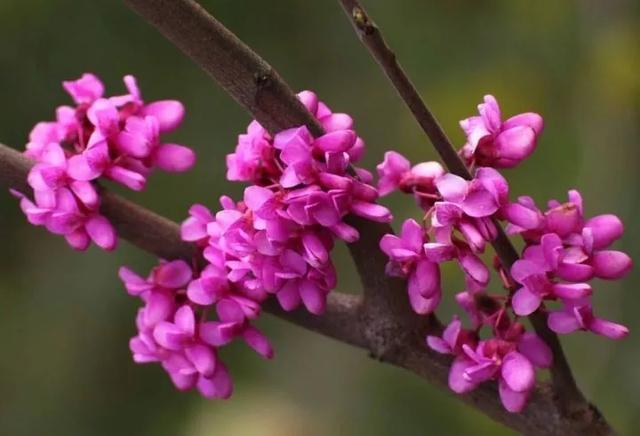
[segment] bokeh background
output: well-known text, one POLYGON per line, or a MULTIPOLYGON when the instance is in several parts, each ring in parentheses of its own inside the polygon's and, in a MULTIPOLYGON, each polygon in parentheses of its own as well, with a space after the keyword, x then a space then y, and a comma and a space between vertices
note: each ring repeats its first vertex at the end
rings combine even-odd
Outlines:
MULTIPOLYGON (((0 191, 0 435, 268 435, 507 434, 511 432, 408 373, 371 360, 364 353, 266 316, 258 323, 272 338, 278 358, 265 363, 240 344, 224 351, 237 387, 232 401, 218 403, 175 391, 159 367, 133 365, 127 348, 138 303, 125 294, 115 272, 124 263, 144 272, 154 263, 152 257, 123 242, 115 255, 93 249, 83 255, 74 252, 59 238, 27 225, 13 198, 0 191)), ((456 121, 473 114, 484 93, 492 92, 501 101, 504 115, 533 110, 545 115, 546 127, 536 154, 518 170, 506 172, 514 194, 529 193, 541 203, 550 198, 565 198, 567 188, 581 187, 589 215, 610 211, 622 216, 628 227, 618 246, 639 259, 639 217, 640 13, 640 1, 479 1, 369 0, 365 2, 417 86, 457 145, 464 141, 456 121)), ((174 138, 197 149, 199 160, 194 171, 180 176, 155 175, 145 192, 126 196, 177 221, 183 219, 190 204, 201 201, 213 206, 222 193, 240 194, 242 188, 224 181, 223 159, 248 121, 248 115, 171 44, 118 1, 4 0, 0 2, 0 141, 21 149, 33 123, 52 118, 55 106, 69 102, 59 83, 91 70, 102 77, 113 95, 123 91, 122 75, 135 74, 147 99, 175 97, 185 101, 189 114, 174 138)), ((351 113, 369 146, 365 165, 372 169, 388 148, 399 150, 415 161, 437 158, 423 135, 354 35, 336 1, 207 0, 203 5, 276 67, 295 89, 313 88, 335 109, 351 113)), ((640 309, 639 276, 637 270, 621 283, 597 282, 598 310, 603 316, 626 323, 633 331, 627 340, 617 343, 584 334, 562 338, 579 383, 621 433, 631 435, 640 425, 640 309)), ((341 290, 358 289, 345 248, 337 251, 341 290)), ((418 213, 409 198, 389 198, 398 220, 418 213)), ((446 269, 448 293, 461 290, 455 269, 446 269)))

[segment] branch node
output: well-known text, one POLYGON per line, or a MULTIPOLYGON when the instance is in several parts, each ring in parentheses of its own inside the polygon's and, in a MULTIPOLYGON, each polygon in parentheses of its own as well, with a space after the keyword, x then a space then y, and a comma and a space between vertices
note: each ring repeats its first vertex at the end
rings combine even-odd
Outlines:
POLYGON ((352 14, 354 21, 358 29, 364 33, 364 34, 369 35, 376 31, 375 24, 371 22, 366 14, 362 8, 356 6, 352 10, 352 14))
POLYGON ((272 80, 272 73, 267 71, 268 72, 256 72, 254 75, 254 81, 257 88, 257 92, 259 92, 263 89, 270 87, 272 80))

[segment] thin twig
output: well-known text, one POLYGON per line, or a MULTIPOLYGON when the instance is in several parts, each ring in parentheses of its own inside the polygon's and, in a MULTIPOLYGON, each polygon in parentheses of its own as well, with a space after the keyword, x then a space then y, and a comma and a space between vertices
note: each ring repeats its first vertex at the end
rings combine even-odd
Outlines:
MULTIPOLYGON (((370 18, 357 0, 339 0, 351 22, 359 38, 379 65, 428 137, 446 165, 451 172, 467 179, 471 179, 471 174, 456 152, 452 144, 404 71, 398 61, 396 56, 385 41, 378 27, 370 18)), ((591 407, 578 388, 557 336, 548 328, 545 315, 539 311, 530 316, 535 330, 547 343, 552 348, 554 355, 554 364, 551 370, 554 388, 561 408, 566 415, 586 414, 589 419, 591 407)), ((518 254, 500 225, 496 223, 498 230, 498 236, 492 244, 507 272, 518 258, 518 254)))
MULTIPOLYGON (((379 319, 365 318, 361 297, 334 292, 329 297, 326 313, 321 316, 314 316, 303 310, 288 312, 282 311, 274 300, 267 302, 264 307, 271 314, 305 328, 354 346, 367 350, 372 357, 383 356, 383 361, 408 370, 435 385, 446 389, 450 358, 430 351, 424 345, 424 336, 420 334, 402 336, 401 341, 395 340, 389 345, 376 339, 376 331, 386 330, 389 316, 383 313, 379 319), (392 353, 387 352, 390 347, 394 348, 392 353)), ((141 207, 110 192, 102 190, 102 212, 116 226, 120 235, 142 249, 162 258, 171 259, 183 258, 190 259, 193 254, 193 247, 181 240, 178 224, 141 207)), ((505 411, 499 401, 495 383, 485 383, 470 394, 458 397, 478 410, 519 432, 535 435, 577 435, 586 434, 575 427, 574 422, 566 419, 556 412, 553 395, 545 383, 538 384, 524 413, 512 414, 505 411)), ((16 151, 0 143, 0 185, 27 193, 32 192, 26 182, 26 176, 33 163, 16 151)))

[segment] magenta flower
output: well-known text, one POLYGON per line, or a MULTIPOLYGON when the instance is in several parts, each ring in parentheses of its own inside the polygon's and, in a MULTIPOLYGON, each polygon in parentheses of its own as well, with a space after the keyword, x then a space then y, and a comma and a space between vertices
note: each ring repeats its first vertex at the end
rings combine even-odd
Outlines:
POLYGON ((399 153, 393 151, 385 152, 385 157, 383 162, 377 166, 377 170, 380 177, 378 184, 378 189, 380 196, 384 196, 395 190, 399 190, 406 193, 413 193, 421 208, 428 210, 433 204, 437 198, 436 193, 435 180, 440 176, 444 175, 445 171, 439 163, 433 161, 420 163, 412 167, 407 159, 399 153))
POLYGON ((449 173, 437 178, 435 184, 443 200, 435 202, 432 217, 432 225, 436 230, 439 242, 445 242, 450 239, 450 233, 455 229, 459 230, 465 237, 470 246, 476 251, 482 252, 487 241, 493 240, 496 235, 496 228, 490 218, 508 201, 508 185, 506 181, 498 172, 491 168, 477 168, 475 179, 467 181, 460 177, 449 173))
POLYGON ((227 344, 237 337, 243 338, 248 345, 264 358, 269 359, 273 357, 273 350, 267 338, 254 327, 249 324, 249 319, 257 317, 257 313, 251 308, 245 308, 240 302, 229 299, 223 299, 216 306, 216 310, 220 321, 214 321, 204 322, 200 327, 200 335, 204 342, 217 347, 222 346, 227 344))
POLYGON ((509 336, 491 339, 478 342, 477 333, 463 329, 459 318, 455 317, 445 329, 441 337, 427 336, 427 346, 442 354, 451 354, 455 356, 449 374, 449 386, 454 392, 462 394, 472 390, 485 381, 497 379, 502 403, 509 412, 521 412, 535 384, 535 368, 549 368, 552 362, 552 353, 548 346, 534 333, 523 333, 521 324, 513 323, 506 318, 502 318, 506 327, 502 331, 509 332, 509 336))
POLYGON ((423 228, 414 220, 410 219, 403 223, 400 237, 390 234, 384 235, 380 242, 380 248, 391 259, 386 268, 389 274, 408 278, 408 293, 411 305, 416 313, 425 314, 433 312, 438 305, 441 297, 440 278, 440 271, 437 263, 429 260, 426 256, 424 247, 426 235, 423 228))
MULTIPOLYGON (((353 121, 352 117, 344 113, 335 113, 324 103, 319 100, 316 94, 311 91, 303 91, 298 94, 298 97, 305 106, 318 120, 326 132, 333 132, 343 130, 353 130, 353 121)), ((350 147, 345 151, 348 157, 349 162, 354 163, 358 162, 364 154, 365 148, 365 144, 361 137, 356 137, 350 147)))
POLYGON ((69 93, 77 105, 86 104, 90 104, 103 96, 104 92, 104 86, 96 75, 89 73, 85 73, 78 79, 74 81, 64 81, 63 84, 64 89, 69 93))
MULTIPOLYGON (((317 138, 312 137, 306 127, 299 127, 276 133, 273 139, 256 121, 250 125, 246 134, 240 136, 235 152, 227 156, 227 178, 253 182, 244 192, 243 201, 236 203, 226 196, 221 198, 222 209, 214 214, 202 205, 194 205, 181 228, 182 239, 197 243, 207 263, 198 276, 189 280, 184 289, 159 294, 173 296, 169 304, 184 304, 185 296, 194 311, 200 311, 202 321, 194 333, 165 317, 159 329, 179 342, 173 343, 163 336, 154 338, 154 343, 164 349, 173 349, 197 337, 210 347, 219 348, 239 337, 263 357, 270 358, 273 352, 267 338, 249 323, 260 315, 261 304, 272 294, 284 310, 292 310, 302 305, 311 313, 319 315, 324 311, 328 294, 336 285, 336 272, 329 256, 336 237, 352 242, 359 236, 356 230, 343 220, 349 215, 356 215, 369 220, 387 222, 391 220, 390 210, 377 204, 378 192, 370 183, 372 174, 360 168, 348 167, 362 154, 364 143, 353 131, 351 118, 344 114, 334 114, 311 93, 301 93, 300 98, 321 121, 326 130, 325 134, 317 138), (214 305, 217 319, 209 320, 207 315, 214 305)), ((133 139, 135 124, 119 134, 130 154, 145 155, 148 141, 133 139)), ((149 337, 140 332, 139 347, 153 354, 153 344, 147 344, 149 337)), ((180 372, 189 367, 182 358, 173 357, 180 372)), ((176 383, 175 370, 160 359, 176 383)), ((194 382, 190 378, 184 385, 191 388, 194 382)), ((147 356, 141 351, 138 355, 146 361, 147 356)))
POLYGON ((567 334, 579 330, 587 331, 616 340, 624 338, 629 332, 627 327, 607 320, 596 317, 593 313, 592 306, 588 299, 581 299, 577 300, 566 300, 563 310, 551 312, 548 316, 548 324, 550 329, 559 334, 567 334))
POLYGON ((228 398, 232 391, 232 383, 226 368, 218 359, 215 347, 203 341, 200 337, 200 322, 196 320, 194 308, 189 305, 178 303, 184 300, 185 288, 189 287, 192 277, 192 268, 182 261, 164 262, 153 269, 148 278, 143 278, 125 267, 120 269, 120 276, 130 294, 141 298, 145 303, 144 308, 139 311, 137 319, 138 335, 130 340, 130 346, 135 363, 160 362, 177 388, 181 390, 197 388, 203 396, 211 398, 228 398))
POLYGON ((447 326, 443 332, 441 337, 430 335, 427 336, 426 341, 428 346, 435 351, 444 354, 452 354, 456 355, 462 353, 463 344, 474 347, 477 343, 477 335, 473 332, 462 328, 462 324, 458 317, 454 316, 452 320, 447 326))
POLYGON ((626 275, 632 266, 632 261, 625 253, 614 250, 604 250, 622 235, 623 227, 619 218, 614 215, 602 215, 586 220, 583 215, 582 199, 578 191, 572 190, 569 194, 569 201, 562 204, 554 200, 550 204, 550 209, 543 214, 538 210, 530 199, 522 199, 517 203, 509 204, 503 208, 503 214, 511 222, 507 230, 511 233, 521 233, 530 246, 525 253, 535 253, 542 263, 546 263, 549 270, 562 279, 572 282, 588 280, 594 276, 605 279, 617 279, 626 275), (547 240, 540 249, 530 247, 543 240, 547 240))
POLYGON ((248 181, 261 184, 276 180, 280 176, 280 171, 275 162, 275 150, 271 142, 271 138, 269 134, 257 121, 253 121, 249 125, 246 133, 238 136, 238 143, 234 153, 229 154, 226 159, 227 169, 227 179, 231 181, 248 181))
POLYGON ((83 205, 69 188, 59 188, 53 198, 48 195, 36 197, 35 203, 19 192, 12 191, 15 196, 20 199, 20 207, 31 224, 45 227, 49 231, 55 234, 63 235, 70 246, 77 250, 86 250, 91 242, 106 250, 114 250, 117 244, 117 238, 115 230, 109 221, 97 211, 97 204, 94 209, 90 209, 83 205))
POLYGON ((68 187, 82 204, 88 208, 92 209, 97 207, 99 200, 97 192, 91 183, 81 180, 76 180, 68 174, 68 161, 64 151, 60 145, 56 143, 51 143, 43 147, 39 162, 30 171, 28 177, 28 182, 34 191, 34 196, 39 204, 43 206, 55 207, 55 203, 56 191, 60 188, 68 187))
POLYGON ((147 176, 152 168, 156 167, 169 172, 181 172, 190 169, 195 162, 195 155, 190 149, 178 144, 164 144, 160 142, 160 133, 173 130, 182 120, 185 110, 178 101, 162 101, 151 103, 147 109, 139 98, 139 92, 138 97, 128 96, 96 100, 87 111, 87 117, 95 129, 89 136, 86 149, 72 159, 71 163, 74 177, 84 180, 93 180, 103 175, 134 190, 140 190, 144 188, 147 176), (131 110, 132 104, 136 111, 131 110), (125 105, 118 107, 118 103, 125 105))
MULTIPOLYGON (((628 255, 607 248, 623 234, 622 222, 611 214, 585 220, 580 193, 571 190, 566 204, 554 201, 542 212, 530 197, 522 197, 510 204, 508 183, 495 168, 513 167, 533 151, 543 121, 537 114, 522 114, 502 122, 498 105, 490 95, 479 108, 480 115, 461 122, 469 140, 461 152, 471 165, 480 165, 471 181, 448 173, 435 161, 414 165, 397 152, 388 152, 377 169, 380 179, 375 189, 371 173, 353 165, 364 153, 364 142, 355 133, 351 116, 333 112, 312 93, 305 90, 297 96, 326 132, 315 138, 304 125, 271 134, 254 120, 239 138, 235 151, 227 156, 227 179, 251 182, 239 203, 226 196, 219 199, 222 209, 214 213, 202 205, 193 205, 181 228, 182 239, 194 243, 207 264, 192 266, 182 261, 162 263, 145 279, 123 268, 120 273, 129 292, 145 302, 137 317, 138 334, 129 343, 136 363, 159 362, 179 389, 197 388, 206 397, 227 398, 232 388, 230 377, 216 351, 239 338, 264 358, 273 357, 271 342, 253 325, 267 299, 274 298, 285 311, 302 308, 315 315, 322 315, 338 278, 330 256, 336 239, 354 243, 360 236, 347 217, 387 223, 393 219, 388 208, 377 204, 378 197, 396 190, 413 194, 424 213, 421 221, 405 220, 399 236, 387 233, 378 244, 388 258, 386 274, 406 279, 409 303, 414 311, 422 316, 434 312, 442 298, 440 263, 456 260, 465 275, 465 290, 456 295, 456 301, 469 316, 473 329, 465 329, 456 315, 440 336, 427 336, 426 346, 454 358, 449 374, 449 386, 457 393, 468 392, 486 381, 496 381, 503 405, 509 412, 522 412, 535 385, 535 369, 551 366, 552 351, 536 334, 525 331, 525 324, 517 317, 531 314, 548 301, 561 301, 564 309, 548 313, 549 328, 561 333, 583 329, 617 339, 627 334, 626 327, 595 317, 588 299, 593 290, 585 281, 594 277, 614 279, 626 274, 632 265, 628 255), (497 257, 493 263, 509 295, 486 294, 491 274, 480 254, 498 235, 495 220, 507 220, 509 232, 523 235, 526 245, 521 259, 513 264, 510 275, 497 257), (484 328, 492 335, 485 339, 484 328)), ((56 125, 42 124, 32 131, 30 153, 42 160, 31 178, 41 203, 27 204, 30 220, 47 225, 58 203, 54 194, 76 181, 87 183, 103 175, 134 187, 143 185, 152 166, 182 168, 180 148, 163 163, 160 133, 175 128, 182 118, 182 106, 164 102, 145 105, 133 78, 126 78, 128 94, 107 99, 90 84, 74 84, 86 112, 82 134, 74 133, 73 108, 59 110, 56 125), (52 160, 39 141, 81 135, 74 155, 52 160)), ((77 196, 90 205, 89 191, 76 184, 77 196)))
POLYGON ((528 336, 521 345, 494 339, 480 342, 475 349, 466 344, 462 346, 464 354, 456 358, 452 366, 449 376, 449 387, 457 393, 463 393, 474 389, 482 382, 493 379, 498 379, 499 392, 504 408, 511 412, 521 412, 524 408, 528 398, 535 385, 535 366, 546 367, 550 365, 550 352, 547 346, 541 341, 528 336), (531 359, 523 353, 531 355, 531 359))
POLYGON ((164 262, 153 269, 147 278, 142 277, 126 267, 120 267, 119 276, 130 295, 140 297, 146 304, 141 312, 139 324, 151 328, 161 321, 167 321, 176 309, 175 298, 178 293, 184 293, 193 275, 192 268, 182 260, 164 262))
POLYGON ((193 310, 187 305, 180 307, 175 314, 173 322, 163 321, 158 323, 153 330, 153 337, 158 345, 162 347, 163 355, 161 359, 162 365, 178 389, 184 390, 196 387, 203 396, 213 398, 227 398, 231 395, 232 389, 231 381, 225 367, 217 358, 215 349, 198 339, 197 326, 193 310))
POLYGON ((326 305, 326 296, 330 290, 321 278, 323 274, 318 270, 319 274, 314 277, 311 267, 300 253, 290 249, 286 249, 280 255, 276 262, 265 264, 265 274, 273 274, 273 279, 267 279, 275 283, 276 295, 284 310, 293 310, 302 302, 308 311, 314 314, 319 315, 323 313, 326 305))
POLYGON ((195 242, 206 242, 208 236, 207 227, 209 223, 213 222, 215 218, 205 206, 198 204, 194 204, 189 210, 190 217, 182 223, 181 230, 181 236, 183 240, 195 242))
POLYGON ((478 106, 480 116, 473 116, 461 121, 460 125, 467 136, 467 142, 460 152, 469 165, 477 165, 498 168, 510 168, 517 165, 532 154, 536 147, 537 139, 543 129, 543 120, 541 116, 535 113, 525 113, 514 116, 503 122, 498 104, 495 98, 490 95, 486 95, 483 103, 478 106))
POLYGON ((129 93, 122 96, 104 98, 104 85, 95 75, 87 73, 77 80, 63 82, 63 86, 75 102, 77 107, 61 106, 56 111, 56 121, 38 123, 30 134, 25 155, 37 161, 27 179, 34 190, 32 202, 24 194, 16 193, 29 222, 44 226, 51 232, 63 235, 74 249, 85 250, 91 241, 105 250, 114 250, 116 243, 115 229, 99 212, 99 196, 92 182, 101 177, 106 177, 135 190, 141 190, 151 169, 157 167, 167 171, 184 171, 194 165, 196 155, 189 149, 179 144, 162 144, 158 134, 175 129, 182 120, 185 111, 181 103, 173 100, 158 101, 145 105, 133 77, 125 76, 124 81, 129 93))

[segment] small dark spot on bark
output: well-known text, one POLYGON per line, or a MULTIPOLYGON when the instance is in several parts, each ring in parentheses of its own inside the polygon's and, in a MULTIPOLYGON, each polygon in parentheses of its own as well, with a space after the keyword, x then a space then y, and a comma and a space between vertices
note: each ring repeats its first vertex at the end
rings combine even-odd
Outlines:
POLYGON ((254 74, 254 80, 258 89, 260 89, 265 88, 269 86, 272 80, 271 74, 267 72, 260 72, 254 74))

